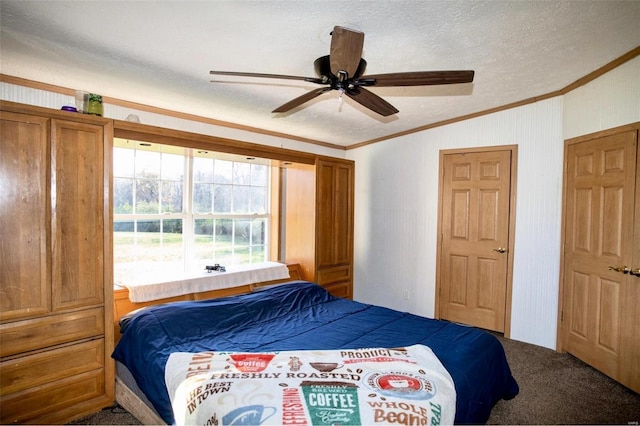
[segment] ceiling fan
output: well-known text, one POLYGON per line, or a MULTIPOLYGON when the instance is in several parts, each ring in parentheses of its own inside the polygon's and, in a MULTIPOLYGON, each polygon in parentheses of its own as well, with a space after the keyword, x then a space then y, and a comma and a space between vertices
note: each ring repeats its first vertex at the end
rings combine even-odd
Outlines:
POLYGON ((280 113, 287 112, 305 103, 330 90, 337 90, 369 109, 383 116, 388 116, 399 112, 395 107, 379 96, 368 90, 364 87, 415 86, 467 83, 474 81, 474 71, 470 70, 450 71, 428 71, 391 73, 368 75, 363 75, 367 64, 365 60, 361 58, 364 40, 364 33, 335 25, 331 35, 330 55, 320 57, 314 61, 315 70, 318 77, 308 77, 272 74, 224 71, 209 71, 213 75, 220 75, 299 80, 326 86, 312 90, 274 109, 272 113, 280 113))

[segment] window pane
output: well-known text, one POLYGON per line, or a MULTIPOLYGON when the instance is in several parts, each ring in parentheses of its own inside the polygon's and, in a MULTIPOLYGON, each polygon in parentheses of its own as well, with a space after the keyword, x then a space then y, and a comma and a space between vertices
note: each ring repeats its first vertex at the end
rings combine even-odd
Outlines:
POLYGON ((138 179, 136 182, 136 204, 135 213, 140 214, 147 213, 151 213, 155 214, 159 213, 159 180, 143 179, 138 179))
POLYGON ((160 232, 160 220, 155 220, 151 221, 138 221, 137 224, 138 242, 144 241, 146 243, 154 244, 160 242, 160 237, 158 233, 160 232))
POLYGON ((213 212, 212 206, 213 196, 213 191, 214 185, 206 183, 194 183, 193 198, 193 209, 195 213, 209 213, 213 212))
POLYGON ((135 228, 135 225, 133 221, 129 221, 118 220, 114 221, 113 229, 114 233, 116 232, 121 233, 124 235, 126 233, 130 233, 134 232, 135 228))
POLYGON ((267 260, 265 248, 264 246, 252 246, 251 249, 251 263, 256 263, 263 262, 267 260))
POLYGON ((232 245, 233 227, 233 220, 229 219, 216 219, 215 222, 215 229, 214 227, 216 245, 232 245))
POLYGON ((232 183, 232 169, 233 163, 229 161, 221 160, 216 159, 214 165, 214 182, 219 183, 232 183))
POLYGON ((251 164, 247 163, 243 163, 233 162, 233 184, 238 185, 249 185, 251 182, 251 164))
POLYGON ((147 266, 142 267, 149 273, 158 273, 162 271, 172 272, 176 267, 183 271, 182 257, 183 259, 182 238, 182 219, 172 219, 170 220, 154 220, 146 221, 142 220, 137 222, 136 245, 136 261, 147 266))
POLYGON ((182 213, 183 186, 182 182, 162 181, 162 212, 177 213, 182 213))
POLYGON ((216 248, 214 255, 215 257, 215 262, 225 266, 229 265, 238 264, 234 261, 233 250, 231 247, 223 247, 221 248, 216 248))
POLYGON ((160 269, 172 273, 177 270, 182 272, 184 269, 183 258, 184 256, 182 226, 182 219, 167 219, 162 221, 162 242, 161 253, 159 254, 162 264, 160 269))
POLYGON ((214 187, 214 212, 219 213, 231 213, 231 203, 232 185, 220 185, 216 184, 214 187))
POLYGON ((265 219, 253 219, 251 225, 251 245, 259 245, 264 244, 265 240, 265 232, 266 226, 265 219))
POLYGON ((135 225, 134 221, 127 221, 115 220, 113 227, 113 243, 115 248, 113 252, 114 262, 114 282, 118 283, 127 282, 125 281, 136 273, 136 257, 135 232, 135 225))
POLYGON ((185 157, 180 155, 162 153, 162 180, 171 180, 182 181, 184 176, 185 157))
POLYGON ((193 162, 193 170, 194 182, 205 182, 209 183, 213 182, 213 170, 214 162, 212 159, 199 157, 194 157, 193 162))
POLYGON ((115 214, 129 214, 133 213, 133 189, 134 183, 133 179, 121 178, 114 178, 114 197, 113 202, 115 214))
POLYGON ((268 171, 267 166, 263 165, 255 164, 251 164, 251 186, 261 186, 266 187, 267 183, 268 171))
POLYGON ((267 213, 267 189, 264 187, 251 187, 251 204, 249 208, 251 212, 262 214, 267 213))
MULTIPOLYGON (((165 219, 162 221, 163 229, 163 234, 178 234, 182 235, 182 219, 165 219)), ((175 237, 171 239, 175 241, 175 237)))
POLYGON ((246 186, 233 186, 233 203, 232 201, 233 208, 233 212, 238 213, 248 213, 250 205, 249 199, 250 193, 250 187, 246 186))
POLYGON ((135 150, 135 165, 136 177, 155 178, 160 178, 160 153, 156 152, 145 151, 135 150))
POLYGON ((250 263, 251 254, 250 252, 250 248, 248 247, 236 247, 234 251, 233 262, 235 262, 235 264, 245 264, 250 263))
POLYGON ((161 223, 159 219, 152 221, 138 221, 136 225, 136 239, 134 260, 136 264, 135 267, 135 278, 141 277, 146 275, 151 277, 155 275, 157 268, 161 267, 162 256, 161 245, 161 223))
POLYGON ((181 276, 184 269, 183 261, 182 220, 167 220, 137 221, 134 226, 134 221, 115 221, 114 226, 114 277, 116 282, 139 281, 157 282, 172 276, 176 276, 177 271, 181 276))
POLYGON ((214 223, 213 219, 194 219, 194 233, 197 239, 202 236, 213 237, 213 229, 214 223))
POLYGON ((133 221, 126 221, 116 220, 113 225, 114 239, 114 246, 119 248, 118 250, 114 250, 114 262, 117 263, 129 261, 135 257, 135 232, 134 234, 135 227, 133 221))
POLYGON ((194 219, 194 254, 195 260, 191 265, 192 270, 199 270, 204 269, 204 266, 213 262, 214 250, 214 246, 213 231, 214 223, 213 219, 194 219))
POLYGON ((234 245, 250 245, 251 225, 251 220, 234 220, 234 245))
POLYGON ((134 155, 135 151, 131 149, 118 148, 114 148, 113 153, 113 172, 114 176, 121 177, 133 177, 135 168, 134 167, 134 155))
POLYGON ((229 219, 216 219, 214 233, 215 231, 215 242, 214 259, 216 263, 227 265, 235 264, 233 260, 233 249, 232 245, 233 229, 233 220, 229 219))

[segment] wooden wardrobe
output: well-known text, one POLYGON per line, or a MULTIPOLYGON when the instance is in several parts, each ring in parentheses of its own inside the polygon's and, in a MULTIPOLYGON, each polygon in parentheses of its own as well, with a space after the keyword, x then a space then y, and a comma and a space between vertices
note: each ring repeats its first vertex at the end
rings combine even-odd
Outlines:
POLYGON ((316 282, 338 297, 353 298, 354 175, 354 161, 323 157, 317 157, 314 165, 298 165, 288 169, 283 191, 285 198, 285 244, 286 261, 300 264, 307 280, 316 282))
POLYGON ((112 404, 114 399, 114 364, 110 356, 113 350, 112 219, 110 200, 112 144, 112 121, 98 117, 4 102, 0 104, 0 342, 0 401, 2 405, 0 423, 63 423, 92 413, 112 404))

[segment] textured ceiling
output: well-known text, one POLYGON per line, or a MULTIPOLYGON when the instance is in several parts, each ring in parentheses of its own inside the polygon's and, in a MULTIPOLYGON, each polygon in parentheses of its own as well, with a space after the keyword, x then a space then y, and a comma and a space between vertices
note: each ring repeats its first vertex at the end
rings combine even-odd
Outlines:
POLYGON ((3 74, 89 91, 111 97, 289 135, 293 137, 347 146, 361 143, 559 90, 639 46, 640 42, 640 1, 265 1, 23 1, 1 0, 0 69, 3 74), (272 109, 318 86, 299 81, 210 76, 209 70, 238 71, 315 77, 312 61, 329 53, 330 32, 335 24, 365 32, 363 57, 368 64, 365 74, 415 71, 472 69, 476 71, 474 83, 459 85, 370 89, 398 108, 400 112, 384 119, 333 90, 286 114, 271 114, 272 109))

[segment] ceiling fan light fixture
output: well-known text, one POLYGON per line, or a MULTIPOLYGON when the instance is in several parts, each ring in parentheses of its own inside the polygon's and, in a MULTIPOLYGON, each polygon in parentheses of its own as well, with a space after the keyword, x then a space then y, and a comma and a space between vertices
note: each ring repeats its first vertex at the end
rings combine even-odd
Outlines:
POLYGON ((340 90, 339 101, 342 102, 344 93, 349 97, 372 111, 385 117, 400 112, 381 97, 363 87, 418 86, 468 83, 473 82, 474 72, 470 70, 458 71, 422 71, 391 73, 372 75, 364 75, 367 63, 361 56, 364 42, 364 33, 336 25, 331 33, 330 54, 317 58, 314 62, 314 67, 318 78, 282 75, 221 71, 210 71, 210 74, 301 80, 312 83, 327 86, 310 91, 274 109, 272 113, 286 113, 330 90, 340 90))

